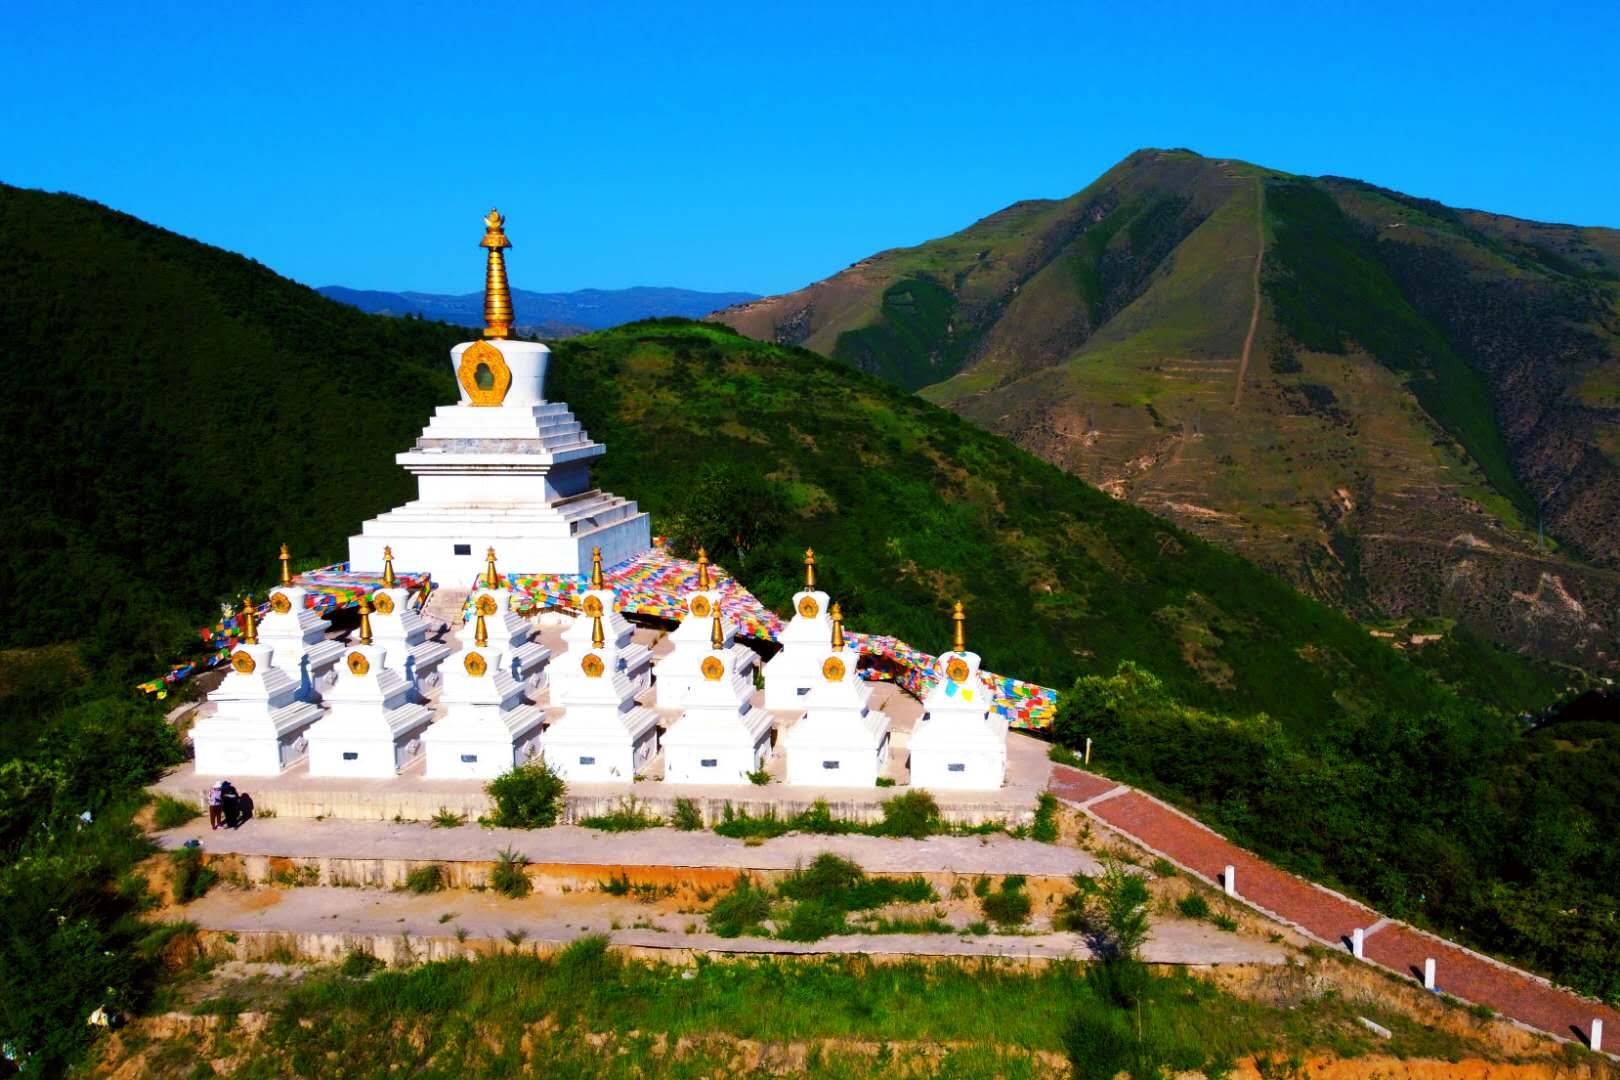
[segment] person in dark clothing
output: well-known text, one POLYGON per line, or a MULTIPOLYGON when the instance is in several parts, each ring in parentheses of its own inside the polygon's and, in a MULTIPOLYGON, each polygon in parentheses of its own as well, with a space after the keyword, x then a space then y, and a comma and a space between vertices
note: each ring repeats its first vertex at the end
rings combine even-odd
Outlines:
POLYGON ((254 811, 254 804, 250 794, 243 792, 238 795, 237 804, 237 827, 253 818, 254 811))
POLYGON ((239 797, 233 784, 227 780, 221 784, 221 799, 223 822, 226 828, 235 828, 237 820, 239 797))

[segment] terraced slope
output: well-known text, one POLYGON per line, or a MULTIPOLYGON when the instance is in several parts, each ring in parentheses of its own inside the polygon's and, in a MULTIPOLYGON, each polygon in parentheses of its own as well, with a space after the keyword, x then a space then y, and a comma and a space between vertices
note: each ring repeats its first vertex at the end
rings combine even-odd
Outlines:
POLYGON ((1271 567, 1314 595, 1364 619, 1425 617, 1430 631, 1460 623, 1509 646, 1595 668, 1613 667, 1620 602, 1620 532, 1605 525, 1620 515, 1620 232, 1533 223, 1444 207, 1344 179, 1307 179, 1182 151, 1139 151, 1069 200, 1020 203, 943 240, 877 255, 802 291, 741 306, 719 316, 750 335, 800 343, 911 388, 1099 486, 1271 567))

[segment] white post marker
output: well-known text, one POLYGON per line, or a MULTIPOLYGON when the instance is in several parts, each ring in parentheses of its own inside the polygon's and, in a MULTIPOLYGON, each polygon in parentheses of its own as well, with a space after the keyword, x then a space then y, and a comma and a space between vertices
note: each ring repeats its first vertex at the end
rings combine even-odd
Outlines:
POLYGON ((1598 1018, 1594 1018, 1591 1023, 1589 1042, 1589 1048, 1595 1052, 1602 1051, 1603 1020, 1598 1018))
POLYGON ((1424 988, 1431 991, 1435 989, 1436 960, 1431 957, 1424 960, 1423 983, 1424 988))
POLYGON ((1092 740, 1089 736, 1085 741, 1084 762, 1088 766, 1091 762, 1092 752, 1092 740))
POLYGON ((1356 928, 1352 930, 1351 941, 1351 947, 1352 955, 1359 960, 1364 958, 1363 954, 1365 933, 1362 928, 1356 928))
POLYGON ((1223 879, 1223 888, 1225 893, 1230 896, 1237 896, 1235 885, 1235 867, 1232 865, 1227 865, 1224 870, 1223 879))

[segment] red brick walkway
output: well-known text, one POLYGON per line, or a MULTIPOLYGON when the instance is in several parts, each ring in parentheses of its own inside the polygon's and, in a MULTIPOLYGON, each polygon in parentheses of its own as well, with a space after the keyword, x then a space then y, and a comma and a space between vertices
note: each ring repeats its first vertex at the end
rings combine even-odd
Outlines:
MULTIPOLYGON (((1091 805, 1087 813, 1218 885, 1227 865, 1233 866, 1237 894, 1242 900, 1332 945, 1347 948, 1352 929, 1368 929, 1383 918, 1378 912, 1284 872, 1237 846, 1183 814, 1133 789, 1091 805)), ((1553 1034, 1585 1042, 1593 1017, 1604 1019, 1606 1047, 1611 1053, 1620 1035, 1620 1012, 1550 985, 1529 975, 1389 920, 1365 938, 1364 957, 1398 973, 1421 980, 1424 958, 1436 958, 1438 989, 1468 1001, 1488 1005, 1504 1015, 1553 1034)), ((1061 798, 1076 804, 1117 787, 1115 781, 1068 766, 1054 765, 1050 788, 1061 798)))

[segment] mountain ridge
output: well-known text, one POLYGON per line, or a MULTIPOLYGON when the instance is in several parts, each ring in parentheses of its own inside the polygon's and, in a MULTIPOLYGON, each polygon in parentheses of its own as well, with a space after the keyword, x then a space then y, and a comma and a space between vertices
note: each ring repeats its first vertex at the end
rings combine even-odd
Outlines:
POLYGON ((1615 666, 1620 538, 1604 524, 1620 513, 1620 230, 1527 222, 1406 196, 1362 181, 1306 177, 1182 150, 1135 152, 1071 197, 1018 202, 946 237, 866 257, 826 280, 711 315, 754 337, 802 345, 908 387, 1105 489, 1240 552, 1360 619, 1463 622, 1509 646, 1603 670, 1615 666))
MULTIPOLYGON (((676 316, 698 318, 725 307, 757 298, 757 294, 737 291, 712 292, 663 286, 636 286, 619 289, 583 289, 564 292, 541 292, 513 288, 512 292, 517 328, 526 332, 537 331, 541 336, 564 337, 651 317, 676 316)), ((322 295, 370 313, 398 316, 412 315, 461 325, 482 326, 484 293, 445 294, 410 291, 364 290, 329 284, 315 289, 322 295)))

